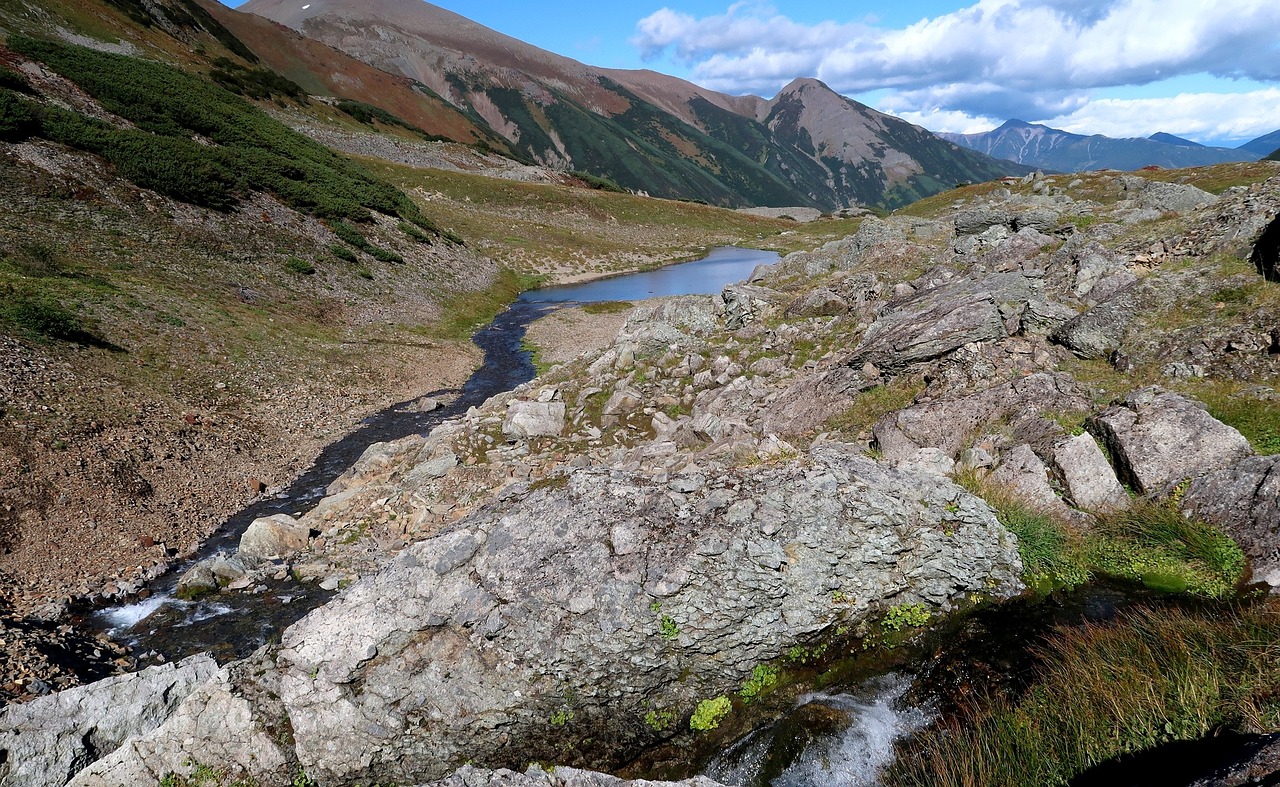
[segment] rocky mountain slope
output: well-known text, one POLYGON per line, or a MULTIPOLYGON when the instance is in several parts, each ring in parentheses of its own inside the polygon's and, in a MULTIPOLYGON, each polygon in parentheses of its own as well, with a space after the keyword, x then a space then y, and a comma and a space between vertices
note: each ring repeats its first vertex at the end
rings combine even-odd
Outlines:
MULTIPOLYGON (((275 552, 298 564, 323 562, 360 579, 251 659, 221 667, 164 719, 78 774, 72 784, 154 783, 165 772, 190 773, 192 762, 281 784, 301 769, 324 784, 445 779, 462 761, 519 768, 532 759, 613 769, 656 741, 688 749, 719 745, 753 725, 755 693, 805 691, 802 673, 789 674, 786 653, 818 653, 819 662, 881 643, 891 618, 932 619, 1039 584, 1094 573, 1210 596, 1231 594, 1247 561, 1254 581, 1280 587, 1278 394, 1280 302, 1274 284, 1280 176, 1271 164, 1197 173, 1216 193, 1183 183, 1112 174, 972 187, 884 220, 867 219, 853 236, 787 258, 716 297, 687 297, 637 305, 614 340, 423 436, 374 446, 299 523, 259 524, 241 561, 253 586, 254 555, 275 552), (1035 551, 1026 511, 1083 544, 1079 553, 1035 551), (1140 523, 1173 511, 1191 542, 1150 540, 1140 523)), ((58 723, 88 739, 84 721, 58 723)), ((464 779, 513 779, 467 771, 464 779)), ((32 736, 30 749, 59 750, 32 736)))
POLYGON ((754 97, 728 97, 658 73, 596 69, 522 43, 431 4, 390 0, 360 4, 331 0, 302 4, 272 0, 253 0, 240 8, 278 21, 382 69, 414 78, 470 115, 481 117, 519 152, 544 165, 589 172, 656 196, 701 200, 726 206, 815 206, 830 210, 854 204, 894 207, 955 184, 1025 172, 942 141, 926 131, 839 96, 813 79, 794 83, 770 101, 754 97))
POLYGON ((1261 156, 1266 156, 1280 148, 1280 130, 1259 137, 1241 146, 1241 149, 1250 151, 1261 156))
POLYGON ((1018 120, 1011 120, 991 131, 971 134, 941 133, 942 138, 994 157, 1061 172, 1074 172, 1098 169, 1136 170, 1148 166, 1174 168, 1211 165, 1219 163, 1256 160, 1271 150, 1259 151, 1247 145, 1234 149, 1208 147, 1187 142, 1171 135, 1155 135, 1149 138, 1116 139, 1100 135, 1080 135, 1018 120))

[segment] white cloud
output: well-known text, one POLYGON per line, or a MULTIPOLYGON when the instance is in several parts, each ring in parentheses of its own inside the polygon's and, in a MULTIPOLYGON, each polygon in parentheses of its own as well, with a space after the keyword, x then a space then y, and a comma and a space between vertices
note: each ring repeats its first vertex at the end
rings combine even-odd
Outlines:
POLYGON ((1245 93, 1220 94, 1214 93, 1185 93, 1165 98, 1125 99, 1102 99, 1093 101, 1071 114, 1045 119, 1045 124, 1077 133, 1093 134, 1098 133, 1114 137, 1147 136, 1158 131, 1165 131, 1197 141, 1228 140, 1247 140, 1275 131, 1280 125, 1280 88, 1269 88, 1245 93))
MULTIPOLYGON (((640 21, 633 42, 649 58, 669 51, 692 68, 694 81, 722 91, 771 94, 795 76, 816 76, 841 93, 852 94, 887 88, 892 91, 880 107, 889 111, 946 117, 950 111, 970 117, 1022 118, 1070 117, 1088 104, 1091 89, 1153 83, 1181 75, 1203 73, 1223 78, 1247 78, 1264 82, 1280 82, 1280 4, 1272 0, 1001 0, 979 0, 973 5, 898 29, 885 29, 854 22, 796 23, 765 5, 738 2, 723 14, 700 19, 666 7, 640 21)), ((1271 126, 1280 125, 1280 116, 1273 116, 1271 126)))

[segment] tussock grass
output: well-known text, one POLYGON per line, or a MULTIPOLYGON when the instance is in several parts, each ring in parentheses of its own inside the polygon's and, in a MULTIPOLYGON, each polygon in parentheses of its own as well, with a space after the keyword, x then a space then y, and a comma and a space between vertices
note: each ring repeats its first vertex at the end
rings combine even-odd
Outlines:
POLYGON ((992 698, 971 711, 968 716, 918 735, 886 776, 886 784, 981 787, 1064 785, 1075 775, 1105 760, 1172 741, 1198 738, 1221 726, 1259 732, 1280 726, 1280 610, 1274 601, 1248 608, 1197 612, 1177 609, 1141 610, 1126 614, 1113 624, 1091 624, 1058 632, 1039 650, 1044 662, 1041 678, 1020 699, 992 698))
POLYGON ((1126 510, 1102 514, 1088 533, 1080 533, 1070 525, 1026 503, 1010 490, 995 486, 972 472, 958 474, 957 483, 986 500, 995 512, 998 520, 1017 537, 1025 582, 1040 590, 1080 585, 1096 574, 1141 583, 1154 590, 1219 599, 1231 596, 1242 578, 1248 561, 1236 543, 1213 525, 1184 517, 1173 501, 1157 502, 1134 498, 1126 510))
POLYGON ((1000 523, 1017 537, 1019 553, 1023 563, 1023 579, 1030 585, 1045 590, 1060 587, 1081 585, 1090 578, 1090 566, 1083 540, 1074 530, 1047 513, 1037 510, 1009 490, 986 481, 973 472, 961 472, 956 479, 957 483, 985 500, 993 508, 1000 523))
POLYGON ((855 437, 871 427, 881 418, 888 414, 909 406, 925 387, 923 380, 912 377, 898 377, 887 384, 872 388, 859 394, 848 409, 828 420, 824 426, 825 430, 855 437))
POLYGON ((1187 518, 1171 503, 1158 503, 1139 499, 1132 501, 1128 509, 1101 517, 1095 528, 1096 537, 1090 539, 1089 564, 1095 572, 1142 582, 1153 589, 1170 592, 1184 592, 1212 598, 1224 598, 1231 595, 1242 576, 1247 562, 1243 552, 1228 536, 1207 523, 1187 518))

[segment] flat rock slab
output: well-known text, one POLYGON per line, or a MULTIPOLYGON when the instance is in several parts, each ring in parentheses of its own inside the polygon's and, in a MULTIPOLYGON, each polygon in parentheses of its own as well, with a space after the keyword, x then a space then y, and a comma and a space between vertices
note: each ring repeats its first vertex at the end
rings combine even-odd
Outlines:
POLYGON ((914 363, 940 357, 969 343, 992 341, 1004 338, 1007 334, 1002 308, 1021 310, 1028 300, 1038 294, 1036 283, 1021 273, 989 275, 980 281, 966 279, 919 292, 891 305, 869 328, 850 359, 850 364, 857 367, 868 361, 883 369, 900 369, 914 363))

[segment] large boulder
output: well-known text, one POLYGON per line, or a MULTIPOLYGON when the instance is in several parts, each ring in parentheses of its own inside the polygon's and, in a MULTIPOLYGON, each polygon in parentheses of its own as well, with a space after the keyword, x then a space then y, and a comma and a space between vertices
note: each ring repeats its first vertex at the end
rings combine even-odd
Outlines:
POLYGON ((1072 505, 1078 509, 1093 513, 1107 513, 1128 507, 1129 499, 1114 470, 1092 435, 1083 433, 1062 440, 1055 445, 1052 456, 1052 469, 1072 505))
POLYGON ((0 710, 0 784, 22 786, 64 785, 104 753, 117 749, 131 737, 147 733, 160 726, 189 695, 216 672, 217 664, 207 655, 197 655, 178 663, 151 667, 137 673, 108 678, 86 686, 77 687, 0 710))
POLYGON ((237 556, 249 560, 264 559, 274 556, 287 556, 301 551, 307 547, 310 535, 309 526, 286 514, 275 514, 270 516, 255 519, 242 534, 237 551, 237 556))
POLYGON ((1005 325, 1010 315, 1020 314, 1028 300, 1037 295, 1041 283, 1019 273, 1005 273, 988 276, 980 280, 963 279, 919 292, 889 306, 867 330, 850 360, 851 365, 860 367, 864 362, 870 362, 882 369, 893 370, 942 356, 972 342, 984 342, 1002 339, 1018 328, 1005 325))
POLYGON ((1156 387, 1147 387, 1131 394, 1122 402, 1089 419, 1088 426, 1107 448, 1114 461, 1118 477, 1137 492, 1147 495, 1166 493, 1176 484, 1238 463, 1253 454, 1250 444, 1238 431, 1212 417, 1200 403, 1156 387))
POLYGON ((1122 346, 1128 329, 1140 307, 1139 294, 1136 283, 1123 288, 1106 301, 1085 311, 1058 327, 1050 336, 1051 340, 1065 347, 1078 357, 1085 359, 1105 359, 1122 346))
POLYGON ((496 766, 574 756, 605 764, 623 762, 657 735, 643 719, 652 710, 687 718, 700 700, 735 691, 756 665, 895 604, 921 603, 940 611, 974 594, 1003 596, 1021 589, 1016 539, 999 525, 986 504, 943 478, 886 468, 845 445, 829 444, 786 464, 740 469, 717 479, 689 473, 663 481, 603 468, 586 468, 509 493, 509 499, 481 510, 436 537, 414 544, 379 573, 361 581, 286 631, 275 665, 302 767, 323 783, 442 779, 464 758, 496 766))
POLYGON ((1185 512, 1221 526, 1241 547, 1252 561, 1255 580, 1268 583, 1273 588, 1280 588, 1280 456, 1248 457, 1239 463, 1212 471, 1192 481, 1182 498, 1182 507, 1185 512))
MULTIPOLYGON (((166 775, 191 776, 201 766, 213 767, 226 778, 219 783, 254 784, 288 784, 298 771, 290 745, 289 721, 276 698, 271 674, 261 655, 217 669, 187 694, 180 704, 160 725, 131 739, 77 774, 67 787, 119 787, 123 785, 154 785, 166 775)), ((330 730, 330 739, 338 746, 343 739, 338 730, 330 730)))
POLYGON ((557 436, 561 434, 565 426, 566 404, 562 401, 516 401, 509 406, 502 427, 503 434, 512 439, 526 439, 538 436, 557 436))
POLYGON ((886 415, 873 427, 875 441, 885 460, 894 463, 911 459, 923 447, 939 448, 954 460, 990 425, 1001 422, 1017 441, 1039 444, 1050 440, 1060 433, 1055 424, 1042 417, 1040 413, 1082 411, 1092 404, 1087 394, 1067 375, 1037 373, 966 396, 922 402, 886 415))

